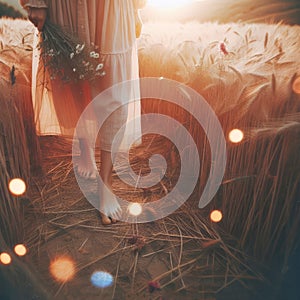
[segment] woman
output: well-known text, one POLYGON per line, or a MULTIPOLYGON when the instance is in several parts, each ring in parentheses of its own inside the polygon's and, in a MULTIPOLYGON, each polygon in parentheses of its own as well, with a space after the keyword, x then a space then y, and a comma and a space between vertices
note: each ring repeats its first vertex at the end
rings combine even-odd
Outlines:
MULTIPOLYGON (((61 82, 57 79, 51 79, 43 68, 43 64, 39 63, 38 72, 33 76, 35 89, 33 97, 38 131, 42 134, 57 133, 72 136, 78 120, 87 104, 102 91, 117 83, 138 78, 138 62, 136 46, 136 33, 141 29, 136 27, 136 21, 137 11, 145 5, 146 0, 20 0, 23 7, 27 9, 29 18, 40 32, 43 28, 47 17, 54 23, 77 35, 86 45, 92 45, 99 49, 101 59, 104 61, 106 75, 92 82, 82 82, 78 84, 71 83, 67 84, 61 82)), ((110 224, 116 220, 111 217, 117 216, 119 207, 116 199, 106 199, 111 196, 105 187, 111 190, 112 170, 111 148, 113 137, 122 124, 140 113, 139 103, 135 102, 130 109, 121 109, 105 122, 100 131, 101 164, 100 175, 105 186, 98 182, 101 212, 107 212, 104 206, 110 201, 115 203, 114 208, 108 212, 110 215, 101 214, 103 224, 110 224)), ((83 127, 78 133, 81 153, 77 168, 79 175, 89 178, 94 178, 97 171, 92 148, 87 139, 88 129, 83 127)), ((123 100, 111 97, 101 109, 113 113, 113 102, 119 101, 121 104, 123 100)), ((136 85, 132 83, 132 88, 125 97, 139 98, 139 90, 136 85)), ((140 125, 130 126, 130 134, 139 135, 140 125)))

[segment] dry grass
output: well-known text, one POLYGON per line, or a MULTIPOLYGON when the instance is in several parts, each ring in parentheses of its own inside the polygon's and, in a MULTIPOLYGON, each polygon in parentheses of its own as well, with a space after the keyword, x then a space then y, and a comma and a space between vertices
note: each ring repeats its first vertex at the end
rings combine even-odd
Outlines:
MULTIPOLYGON (((78 299, 85 297, 92 299, 99 294, 98 290, 89 285, 89 289, 85 288, 92 273, 96 270, 106 270, 114 276, 114 285, 101 293, 103 299, 139 299, 150 297, 157 299, 162 296, 184 299, 197 296, 201 299, 215 299, 217 293, 236 282, 251 288, 254 283, 263 282, 264 279, 255 266, 254 261, 236 248, 234 240, 227 234, 220 235, 221 228, 212 225, 207 215, 186 205, 165 219, 147 224, 133 224, 119 223, 111 227, 102 227, 97 211, 84 199, 76 183, 69 154, 70 142, 54 137, 42 138, 43 164, 47 174, 43 182, 37 179, 31 187, 31 201, 33 205, 27 216, 37 215, 37 224, 26 225, 29 233, 26 240, 43 279, 47 284, 49 290, 53 291, 57 299, 71 297, 78 299), (70 282, 60 285, 53 282, 47 268, 55 257, 68 255, 76 262, 77 276, 70 282), (148 283, 158 281, 162 290, 157 290, 151 295, 148 290, 148 283)), ((142 190, 132 194, 125 187, 118 177, 114 175, 114 189, 119 196, 128 200, 141 201, 160 199, 165 193, 163 186, 156 186, 148 190, 146 195, 142 190)), ((150 136, 145 138, 143 146, 132 150, 133 168, 137 173, 146 166, 144 158, 141 154, 143 148, 166 155, 167 147, 161 147, 165 142, 160 137, 157 141, 150 136)), ((162 184, 167 185, 171 182, 165 178, 162 184)), ((117 164, 122 167, 122 158, 117 164)), ((96 182, 90 182, 92 186, 96 182)))
MULTIPOLYGON (((26 285, 33 284, 31 294, 37 293, 46 299, 42 286, 38 285, 38 281, 30 264, 25 264, 12 252, 15 245, 24 241, 25 231, 25 220, 24 209, 28 203, 25 197, 13 197, 8 190, 8 184, 11 179, 16 178, 21 178, 28 184, 30 181, 30 169, 37 167, 40 163, 39 161, 38 144, 36 139, 33 118, 33 111, 32 107, 30 82, 31 78, 31 60, 32 26, 27 22, 19 20, 15 21, 3 19, 0 19, 0 101, 1 108, 0 113, 0 171, 1 175, 0 188, 0 196, 1 200, 0 211, 0 252, 7 252, 12 256, 13 264, 5 269, 5 281, 1 283, 1 288, 0 297, 3 297, 3 290, 17 285, 26 290, 26 285), (16 32, 16 26, 24 30, 16 32)), ((16 292, 15 296, 20 297, 16 292)))
MULTIPOLYGON (((225 214, 224 227, 238 238, 240 246, 262 260, 270 260, 276 256, 284 260, 298 243, 298 233, 300 217, 299 210, 299 173, 300 164, 298 155, 300 148, 299 131, 300 125, 299 104, 300 96, 293 92, 292 85, 296 77, 300 75, 299 52, 300 42, 298 38, 300 31, 300 27, 296 26, 258 24, 254 25, 230 24, 226 25, 190 23, 184 25, 176 24, 149 24, 145 25, 144 34, 140 41, 140 56, 141 76, 161 76, 183 82, 201 94, 213 108, 219 118, 226 136, 232 128, 240 128, 245 132, 245 141, 240 145, 234 146, 228 142, 228 161, 224 183, 215 200, 213 205, 223 209, 225 214), (221 51, 220 43, 224 43, 228 54, 221 51)), ((203 131, 194 119, 180 109, 158 101, 148 101, 143 104, 144 113, 155 111, 171 115, 187 127, 192 134, 198 146, 202 165, 199 183, 199 194, 205 185, 210 166, 209 149, 203 131)))
POLYGON ((21 211, 20 201, 12 197, 8 191, 7 185, 11 178, 20 177, 28 181, 30 164, 29 157, 29 153, 25 128, 26 118, 24 109, 25 101, 31 98, 29 83, 30 83, 30 64, 31 60, 30 53, 26 51, 28 45, 22 43, 23 31, 16 35, 13 29, 16 24, 21 29, 25 24, 24 35, 28 35, 28 23, 23 21, 16 21, 5 19, 0 19, 0 73, 1 77, 0 84, 0 97, 1 109, 0 113, 1 135, 1 172, 2 176, 1 185, 1 199, 5 202, 1 206, 1 216, 6 216, 1 218, 2 224, 1 228, 7 228, 1 233, 5 235, 5 239, 11 245, 22 237, 23 219, 21 211), (19 50, 21 55, 17 55, 19 50))

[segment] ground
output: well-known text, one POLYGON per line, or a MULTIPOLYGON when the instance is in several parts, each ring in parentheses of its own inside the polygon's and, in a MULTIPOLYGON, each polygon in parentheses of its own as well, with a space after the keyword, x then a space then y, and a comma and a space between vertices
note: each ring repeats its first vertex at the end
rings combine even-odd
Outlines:
MULTIPOLYGON (((223 290, 234 283, 245 300, 256 293, 250 289, 253 284, 262 284, 262 275, 253 270, 249 258, 223 241, 229 236, 221 237, 217 231, 217 226, 209 221, 207 213, 203 215, 195 212, 186 205, 165 219, 145 224, 127 224, 122 222, 106 227, 101 224, 98 211, 84 198, 75 180, 71 158, 69 141, 56 137, 43 137, 41 141, 45 178, 34 177, 31 184, 31 207, 26 214, 27 245, 31 248, 29 254, 40 277, 49 291, 55 299, 98 299, 99 295, 103 299, 226 299, 223 290), (69 282, 61 283, 55 281, 49 270, 51 263, 61 257, 69 258, 75 264, 76 274, 69 282), (101 290, 91 285, 90 278, 94 271, 106 271, 113 275, 114 283, 111 287, 101 290), (149 285, 151 281, 159 282, 160 290, 149 291, 149 285), (241 288, 240 282, 248 286, 250 290, 241 288)), ((154 198, 165 192, 163 187, 151 190, 147 195, 138 190, 136 194, 124 191, 122 195, 138 202, 144 199, 154 198)), ((139 163, 135 160, 135 168, 145 167, 145 162, 139 163)), ((118 190, 119 180, 115 178, 113 187, 118 190)), ((159 139, 155 145, 168 142, 159 139)), ((145 145, 154 140, 149 138, 145 145)), ((163 183, 168 184, 166 178, 163 183)))

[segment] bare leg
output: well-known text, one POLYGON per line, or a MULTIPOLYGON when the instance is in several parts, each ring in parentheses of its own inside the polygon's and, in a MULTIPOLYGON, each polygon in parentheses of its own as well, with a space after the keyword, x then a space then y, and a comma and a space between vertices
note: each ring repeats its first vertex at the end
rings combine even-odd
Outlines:
POLYGON ((95 179, 98 171, 97 168, 94 155, 94 151, 89 144, 87 139, 85 138, 79 138, 80 154, 80 156, 79 161, 77 166, 78 174, 83 177, 86 178, 95 179))
MULTIPOLYGON (((90 179, 95 179, 98 171, 95 161, 95 157, 94 150, 91 146, 89 142, 88 136, 89 132, 84 121, 81 125, 76 128, 79 141, 80 153, 79 161, 77 165, 77 170, 79 175, 85 178, 90 179)), ((84 93, 84 86, 80 84, 72 84, 72 92, 74 100, 78 109, 78 119, 85 108, 86 103, 85 103, 89 96, 84 93)))
MULTIPOLYGON (((111 155, 111 153, 107 151, 102 150, 101 153, 101 162, 100 175, 102 179, 103 183, 99 181, 98 184, 98 190, 100 202, 100 209, 101 211, 105 211, 107 210, 107 206, 110 206, 113 211, 117 210, 119 205, 115 196, 111 194, 108 190, 112 191, 112 173, 113 165, 111 155), (102 185, 104 184, 105 186, 102 185)), ((107 225, 116 222, 116 220, 108 215, 103 214, 105 213, 100 212, 103 225, 107 225)))
MULTIPOLYGON (((98 180, 98 192, 100 204, 100 213, 103 226, 116 222, 115 217, 117 217, 120 210, 120 206, 116 197, 112 192, 112 176, 113 164, 111 155, 110 151, 101 150, 101 159, 100 176, 102 181, 98 180)), ((94 105, 95 113, 97 117, 101 118, 103 111, 107 111, 113 109, 110 106, 111 98, 108 98, 106 104, 102 101, 101 103, 95 102, 94 105)), ((100 82, 95 82, 92 86, 92 96, 95 97, 102 91, 106 88, 102 85, 102 80, 98 81, 100 82)))

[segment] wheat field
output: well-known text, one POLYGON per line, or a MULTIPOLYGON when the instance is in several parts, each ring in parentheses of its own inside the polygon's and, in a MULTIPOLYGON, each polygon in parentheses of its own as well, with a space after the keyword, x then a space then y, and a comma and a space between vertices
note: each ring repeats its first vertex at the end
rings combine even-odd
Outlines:
MULTIPOLYGON (((250 249, 261 260, 270 259, 279 252, 288 256, 297 242, 297 228, 299 228, 299 161, 298 157, 299 145, 300 97, 293 89, 293 82, 300 76, 299 41, 300 27, 281 24, 227 24, 190 22, 185 24, 147 23, 139 43, 141 76, 155 76, 168 78, 182 82, 191 87, 205 98, 220 119, 225 135, 232 129, 239 128, 245 132, 244 143, 238 147, 228 144, 228 163, 222 191, 216 200, 217 205, 222 207, 227 214, 226 226, 229 231, 239 238, 242 247, 250 249), (222 51, 222 44, 226 47, 222 51)), ((154 111, 165 113, 178 118, 181 123, 186 124, 198 145, 199 149, 205 149, 203 134, 194 122, 189 122, 189 116, 163 104, 147 102, 144 106, 145 112, 154 111)), ((204 186, 206 177, 200 179, 199 186, 204 186)), ((208 170, 202 170, 206 175, 208 170)))
MULTIPOLYGON (((227 267, 227 272, 232 272, 236 278, 245 276, 239 265, 241 257, 232 254, 245 253, 246 260, 250 257, 265 266, 270 266, 276 258, 279 262, 280 269, 286 267, 290 256, 299 244, 300 213, 299 209, 300 163, 299 159, 300 141, 300 93, 295 84, 300 75, 300 27, 281 24, 251 24, 233 23, 227 24, 190 22, 185 24, 175 23, 145 23, 141 37, 138 41, 141 77, 161 77, 175 80, 192 88, 204 97, 219 118, 227 143, 227 163, 225 175, 220 189, 209 206, 202 210, 197 209, 197 200, 204 188, 211 165, 209 145, 202 128, 185 110, 154 99, 142 103, 142 114, 154 112, 168 115, 182 123, 190 132, 198 147, 201 169, 197 187, 185 208, 167 222, 178 221, 180 230, 188 236, 193 232, 193 238, 201 240, 203 248, 208 239, 218 254, 220 249, 226 253, 216 257, 227 267), (236 145, 228 142, 228 133, 235 128, 241 129, 245 135, 243 142, 236 145), (206 221, 211 210, 216 208, 223 211, 223 221, 218 225, 206 221), (183 217, 183 211, 189 216, 188 222, 183 217), (208 231, 203 242, 203 228, 208 231), (230 251, 232 244, 238 252, 230 251)), ((34 176, 30 175, 30 168, 35 168, 41 163, 38 143, 34 133, 30 83, 33 28, 29 22, 22 20, 0 19, 0 44, 1 104, 3 108, 0 117, 2 131, 1 144, 1 168, 3 176, 1 182, 2 205, 0 210, 1 221, 0 248, 12 247, 26 231, 23 208, 13 200, 7 189, 7 180, 18 175, 29 182, 34 176), (12 75, 12 66, 15 70, 12 75)), ((49 186, 49 194, 45 185, 32 199, 33 213, 41 219, 57 210, 60 206, 51 207, 53 199, 62 196, 55 185, 72 172, 69 161, 64 164, 69 174, 49 163, 48 174, 57 176, 49 186)), ((45 231, 53 222, 52 218, 46 225, 41 226, 37 238, 34 233, 26 238, 33 248, 45 247, 48 237, 56 236, 56 229, 45 231)), ((184 276, 191 276, 190 266, 191 260, 186 263, 189 268, 175 278, 168 278, 165 287, 179 280, 179 289, 184 289, 184 276)), ((172 160, 172 147, 168 144, 164 144, 167 159, 177 171, 180 162, 172 160)), ((15 269, 8 275, 15 279, 21 268, 28 278, 35 276, 21 264, 19 269, 15 269)), ((182 248, 180 254, 184 256, 182 234, 176 240, 182 248)), ((51 143, 44 140, 43 147, 49 150, 51 143)), ((139 292, 143 291, 142 283, 137 280, 139 292)), ((202 294, 203 299, 215 299, 211 292, 207 298, 202 294)), ((120 235, 125 229, 117 228, 115 233, 120 235)), ((217 288, 229 285, 226 277, 225 284, 220 284, 217 288)), ((57 143, 63 153, 65 145, 57 143)), ((171 275, 167 271, 158 278, 171 275)), ((162 223, 158 223, 157 227, 162 230, 162 223)), ((251 276, 261 277, 252 271, 251 276)), ((69 227, 62 227, 63 232, 67 231, 69 227)), ((56 295, 64 288, 60 286, 56 295)), ((82 217, 91 218, 84 213, 82 217)), ((77 279, 75 286, 80 287, 77 279)), ((90 262, 85 262, 88 267, 90 262)))

